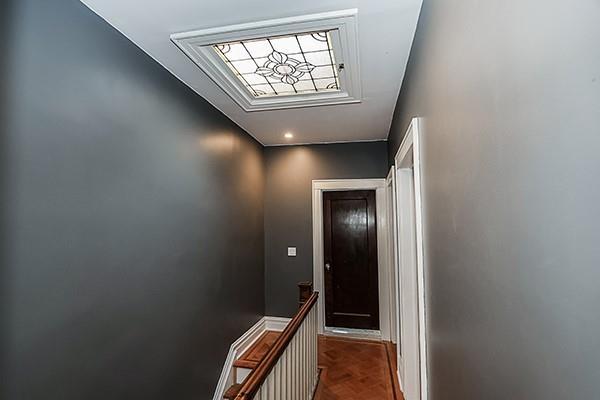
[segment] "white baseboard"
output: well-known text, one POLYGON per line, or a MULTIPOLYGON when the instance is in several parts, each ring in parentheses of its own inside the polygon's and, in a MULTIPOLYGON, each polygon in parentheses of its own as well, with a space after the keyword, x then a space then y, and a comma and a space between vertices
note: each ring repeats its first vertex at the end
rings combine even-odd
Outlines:
POLYGON ((291 320, 290 318, 276 317, 272 317, 266 316, 264 318, 266 325, 266 330, 277 331, 283 331, 288 324, 291 320))
POLYGON ((401 391, 404 391, 404 388, 401 375, 399 370, 396 370, 396 374, 400 388, 401 391))
POLYGON ((213 400, 222 400, 224 393, 229 386, 233 384, 233 363, 238 358, 267 330, 276 331, 283 331, 291 319, 287 318, 265 316, 262 318, 251 327, 231 345, 222 370, 213 398, 213 400))

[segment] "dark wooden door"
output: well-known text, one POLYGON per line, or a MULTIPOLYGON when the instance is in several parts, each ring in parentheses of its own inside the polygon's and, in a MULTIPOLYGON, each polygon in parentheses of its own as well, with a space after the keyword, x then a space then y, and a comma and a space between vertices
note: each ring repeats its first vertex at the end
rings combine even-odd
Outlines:
POLYGON ((324 192, 323 197, 325 304, 326 326, 368 329, 379 329, 378 274, 375 190, 359 191, 324 192))

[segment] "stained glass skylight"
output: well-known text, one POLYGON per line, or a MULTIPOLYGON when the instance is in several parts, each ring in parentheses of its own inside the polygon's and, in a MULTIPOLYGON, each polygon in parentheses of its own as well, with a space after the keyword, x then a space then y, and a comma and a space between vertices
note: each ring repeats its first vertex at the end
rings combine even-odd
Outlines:
POLYGON ((350 9, 260 21, 175 33, 170 36, 172 42, 246 112, 340 104, 359 103, 362 97, 358 51, 357 9, 350 9))
POLYGON ((332 45, 331 35, 332 31, 316 31, 318 32, 303 33, 223 43, 211 46, 214 50, 228 66, 234 75, 254 98, 265 97, 302 95, 315 93, 340 91, 340 83, 332 45))

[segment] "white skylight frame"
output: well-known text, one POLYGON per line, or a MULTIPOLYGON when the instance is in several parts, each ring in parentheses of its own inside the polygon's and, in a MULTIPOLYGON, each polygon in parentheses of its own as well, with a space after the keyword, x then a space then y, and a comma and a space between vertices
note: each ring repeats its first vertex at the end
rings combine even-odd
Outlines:
POLYGON ((236 102, 246 111, 254 111, 361 102, 361 94, 357 33, 357 10, 354 9, 287 18, 180 33, 171 35, 171 40, 236 102), (328 31, 333 51, 338 74, 339 90, 267 97, 255 97, 234 74, 222 57, 212 46, 220 44, 257 39, 324 31, 328 31), (341 63, 343 68, 338 68, 341 63))

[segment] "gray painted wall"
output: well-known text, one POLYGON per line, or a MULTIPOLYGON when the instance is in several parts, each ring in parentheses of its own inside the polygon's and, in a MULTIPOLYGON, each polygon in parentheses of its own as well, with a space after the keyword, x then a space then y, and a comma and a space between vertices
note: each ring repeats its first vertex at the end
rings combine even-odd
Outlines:
POLYGON ((424 117, 423 146, 424 197, 430 386, 432 400, 485 400, 596 399, 600 390, 600 267, 600 155, 600 3, 596 0, 567 1, 425 0, 390 138, 390 153, 393 157, 412 116, 424 117))
POLYGON ((265 267, 266 311, 269 316, 291 316, 298 310, 298 294, 297 283, 301 281, 312 281, 312 180, 317 179, 379 178, 387 176, 387 144, 383 142, 320 145, 269 147, 265 147, 266 175, 265 206, 265 267), (287 246, 297 246, 297 257, 287 257, 287 246))
POLYGON ((9 84, 8 132, 2 138, 2 182, 0 203, 3 216, 1 278, 4 312, 2 316, 3 358, 7 367, 0 397, 11 400, 152 399, 207 399, 211 396, 230 344, 264 313, 264 234, 263 201, 264 173, 262 147, 245 133, 77 1, 18 0, 16 6, 7 80, 9 84))
MULTIPOLYGON (((4 187, 6 171, 5 157, 6 149, 6 135, 7 115, 6 108, 7 86, 6 64, 7 54, 9 48, 11 28, 13 1, 2 1, 0 4, 0 37, 5 39, 0 41, 0 54, 6 55, 0 61, 0 190, 4 187)), ((4 288, 6 282, 6 278, 4 274, 4 267, 6 256, 6 250, 7 234, 4 228, 6 219, 6 208, 3 203, 1 196, 0 198, 0 387, 4 386, 6 357, 5 351, 6 333, 7 329, 5 320, 7 300, 4 288)), ((0 390, 0 399, 3 399, 1 388, 0 390)))

